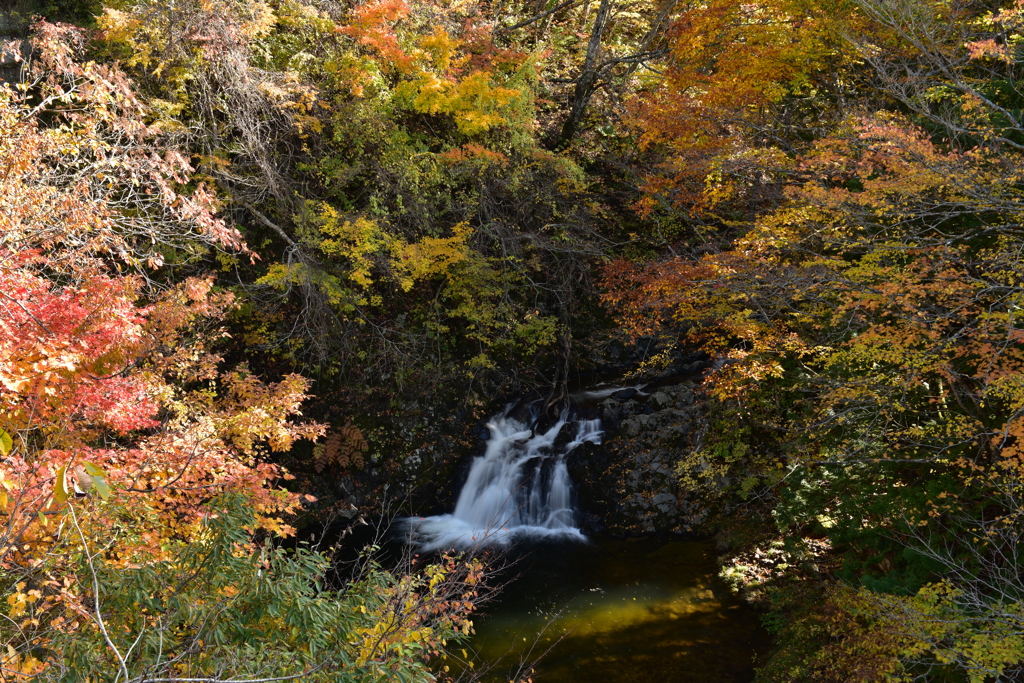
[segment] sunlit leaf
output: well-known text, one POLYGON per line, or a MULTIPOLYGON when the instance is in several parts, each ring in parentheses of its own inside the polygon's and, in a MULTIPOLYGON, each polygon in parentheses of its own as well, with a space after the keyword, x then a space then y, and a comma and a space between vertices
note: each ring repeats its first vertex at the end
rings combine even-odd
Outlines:
POLYGON ((58 470, 56 474, 56 480, 54 494, 54 498, 58 504, 63 504, 68 499, 68 493, 66 485, 66 477, 67 467, 66 465, 58 470))

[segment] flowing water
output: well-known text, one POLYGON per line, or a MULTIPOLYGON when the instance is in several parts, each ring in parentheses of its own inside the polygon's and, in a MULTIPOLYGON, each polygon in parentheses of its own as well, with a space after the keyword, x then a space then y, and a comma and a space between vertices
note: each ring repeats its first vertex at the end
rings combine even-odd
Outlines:
POLYGON ((538 403, 521 411, 524 415, 514 417, 512 405, 489 421, 490 438, 484 455, 475 459, 452 514, 407 519, 412 541, 425 551, 447 548, 463 549, 488 545, 505 545, 514 538, 582 540, 583 536, 576 525, 571 498, 571 484, 565 459, 576 448, 585 442, 600 443, 602 432, 599 420, 572 419, 566 409, 553 424, 543 425, 538 403))
POLYGON ((576 524, 566 459, 583 443, 600 443, 603 433, 599 420, 579 419, 566 410, 554 421, 545 423, 537 404, 525 408, 511 406, 490 420, 486 453, 474 460, 452 514, 407 519, 408 539, 423 551, 510 546, 511 582, 479 618, 471 645, 477 660, 495 665, 483 680, 506 683, 522 665, 544 654, 537 666, 537 681, 552 683, 615 683, 656 681, 668 683, 739 683, 751 680, 755 658, 768 644, 756 614, 730 594, 718 578, 714 554, 708 542, 657 539, 585 538, 576 524))

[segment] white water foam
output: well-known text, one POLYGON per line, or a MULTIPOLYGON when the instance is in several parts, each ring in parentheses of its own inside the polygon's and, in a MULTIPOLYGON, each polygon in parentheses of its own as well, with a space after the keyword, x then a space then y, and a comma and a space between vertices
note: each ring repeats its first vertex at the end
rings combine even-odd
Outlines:
POLYGON ((584 539, 582 533, 575 525, 575 516, 571 506, 571 484, 565 458, 573 450, 585 442, 600 443, 603 432, 599 419, 569 421, 566 410, 547 431, 538 432, 535 418, 526 424, 511 417, 508 409, 487 423, 491 434, 484 455, 475 459, 453 513, 425 518, 407 518, 411 539, 421 550, 462 549, 487 545, 504 545, 515 537, 584 539), (567 444, 556 446, 557 437, 567 425, 575 429, 575 435, 567 444))
POLYGON ((570 394, 569 398, 577 402, 594 401, 601 400, 621 391, 632 390, 636 392, 636 395, 643 397, 650 395, 649 392, 644 391, 647 385, 644 383, 628 386, 611 385, 570 394))

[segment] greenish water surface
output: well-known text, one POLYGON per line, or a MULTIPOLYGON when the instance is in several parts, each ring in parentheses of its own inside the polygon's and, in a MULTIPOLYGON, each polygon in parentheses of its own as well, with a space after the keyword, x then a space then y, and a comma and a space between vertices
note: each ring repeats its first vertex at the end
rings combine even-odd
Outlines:
POLYGON ((536 668, 537 683, 607 683, 656 681, 660 683, 739 683, 751 681, 756 657, 765 653, 769 642, 756 613, 736 598, 718 578, 713 547, 709 542, 656 539, 628 539, 598 538, 587 544, 541 545, 524 552, 510 572, 514 578, 496 601, 487 605, 476 622, 476 634, 471 642, 478 664, 496 663, 484 680, 506 682, 522 661, 530 661, 547 651, 536 668))

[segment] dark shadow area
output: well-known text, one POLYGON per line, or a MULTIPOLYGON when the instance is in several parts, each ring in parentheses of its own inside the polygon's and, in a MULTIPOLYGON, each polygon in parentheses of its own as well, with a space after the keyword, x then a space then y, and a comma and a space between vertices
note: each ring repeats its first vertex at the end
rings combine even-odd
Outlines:
POLYGON ((768 634, 761 628, 758 614, 732 595, 718 577, 713 546, 708 541, 684 541, 653 538, 631 539, 596 538, 588 545, 547 546, 520 550, 519 575, 486 610, 477 624, 477 636, 472 643, 481 660, 499 659, 492 681, 507 681, 506 672, 516 669, 521 649, 533 646, 535 651, 551 650, 537 668, 536 680, 551 683, 613 683, 638 681, 724 683, 740 683, 752 680, 756 658, 765 655, 770 643, 768 634))

